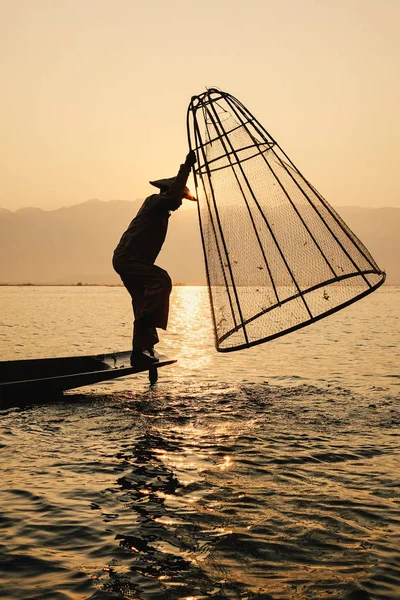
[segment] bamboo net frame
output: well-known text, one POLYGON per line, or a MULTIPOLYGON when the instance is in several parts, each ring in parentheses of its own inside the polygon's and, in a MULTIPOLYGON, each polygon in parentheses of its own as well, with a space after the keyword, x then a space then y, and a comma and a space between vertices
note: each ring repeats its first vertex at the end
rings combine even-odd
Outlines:
POLYGON ((187 113, 188 146, 196 152, 197 162, 193 170, 197 197, 200 227, 217 351, 224 352, 238 350, 268 341, 313 323, 347 306, 372 292, 384 282, 385 276, 363 244, 322 196, 303 176, 276 141, 241 102, 226 92, 213 88, 192 98, 187 113))

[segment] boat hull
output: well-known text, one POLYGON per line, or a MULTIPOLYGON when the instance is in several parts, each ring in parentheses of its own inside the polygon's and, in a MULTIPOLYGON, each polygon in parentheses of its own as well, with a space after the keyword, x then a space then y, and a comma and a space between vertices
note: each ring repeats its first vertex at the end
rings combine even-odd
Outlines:
POLYGON ((159 355, 160 360, 149 368, 139 369, 130 365, 131 351, 95 355, 91 356, 33 359, 17 361, 6 361, 0 362, 0 408, 6 408, 10 406, 19 406, 31 404, 36 400, 45 401, 54 400, 60 397, 64 391, 148 371, 151 384, 157 382, 158 368, 176 363, 176 360, 159 355))

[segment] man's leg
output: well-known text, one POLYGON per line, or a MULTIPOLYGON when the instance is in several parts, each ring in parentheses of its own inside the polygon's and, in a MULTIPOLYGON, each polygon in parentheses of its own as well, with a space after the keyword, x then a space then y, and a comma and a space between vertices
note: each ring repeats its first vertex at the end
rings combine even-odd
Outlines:
POLYGON ((152 350, 153 348, 159 341, 158 335, 155 327, 148 323, 146 319, 135 319, 134 324, 133 331, 133 335, 132 346, 134 351, 152 350))
POLYGON ((158 336, 155 328, 147 325, 144 321, 138 318, 142 312, 144 293, 145 291, 144 286, 131 281, 126 281, 125 286, 131 295, 132 303, 132 307, 134 315, 132 349, 140 351, 150 348, 158 342, 158 336))
POLYGON ((132 303, 135 319, 133 341, 133 349, 136 353, 151 349, 159 341, 156 329, 158 327, 163 329, 167 328, 169 308, 169 298, 172 287, 171 279, 166 271, 154 265, 130 261, 129 276, 125 272, 122 278, 124 284, 132 298, 132 303))
POLYGON ((139 313, 136 317, 137 320, 144 320, 149 326, 163 329, 167 329, 169 310, 169 299, 172 288, 172 282, 167 272, 163 269, 155 265, 151 265, 146 277, 146 281, 144 285, 144 290, 143 299, 139 313))

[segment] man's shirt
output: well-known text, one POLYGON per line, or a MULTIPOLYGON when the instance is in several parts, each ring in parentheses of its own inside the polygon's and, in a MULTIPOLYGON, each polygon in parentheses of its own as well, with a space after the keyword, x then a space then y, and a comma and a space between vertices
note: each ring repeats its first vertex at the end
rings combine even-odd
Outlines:
POLYGON ((153 264, 158 256, 166 237, 168 226, 168 221, 171 210, 176 210, 182 203, 182 198, 186 184, 190 171, 190 166, 183 164, 180 168, 178 175, 168 191, 164 193, 154 194, 147 198, 123 235, 114 253, 120 254, 123 253, 142 261, 153 264))

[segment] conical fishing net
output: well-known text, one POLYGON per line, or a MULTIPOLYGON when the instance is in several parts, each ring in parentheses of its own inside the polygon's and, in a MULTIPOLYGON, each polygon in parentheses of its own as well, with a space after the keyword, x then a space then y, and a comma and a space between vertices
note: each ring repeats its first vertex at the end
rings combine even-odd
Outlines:
POLYGON ((383 283, 385 276, 365 247, 328 203, 302 175, 277 143, 257 120, 235 97, 215 88, 192 98, 188 111, 189 146, 196 151, 198 161, 194 171, 201 231, 217 349, 226 352, 251 346, 281 336, 320 319, 367 295, 383 283))

